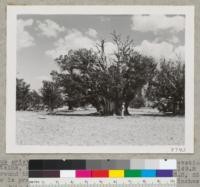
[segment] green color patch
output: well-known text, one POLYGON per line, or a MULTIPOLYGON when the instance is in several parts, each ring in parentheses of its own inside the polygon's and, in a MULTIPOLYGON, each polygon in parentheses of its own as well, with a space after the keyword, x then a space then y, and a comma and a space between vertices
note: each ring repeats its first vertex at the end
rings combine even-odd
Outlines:
POLYGON ((127 177, 141 177, 141 170, 125 170, 124 172, 124 176, 127 177))

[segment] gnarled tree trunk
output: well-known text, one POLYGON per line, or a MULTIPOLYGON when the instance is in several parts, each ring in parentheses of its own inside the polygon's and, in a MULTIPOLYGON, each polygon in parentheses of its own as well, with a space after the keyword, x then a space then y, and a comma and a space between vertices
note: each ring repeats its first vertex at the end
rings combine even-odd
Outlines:
POLYGON ((113 114, 117 115, 121 115, 121 113, 122 103, 118 101, 113 101, 109 99, 105 99, 104 97, 104 102, 101 106, 100 114, 101 113, 103 115, 115 115, 113 114))
POLYGON ((126 115, 130 115, 129 110, 128 112, 129 102, 125 102, 125 110, 124 114, 126 115))

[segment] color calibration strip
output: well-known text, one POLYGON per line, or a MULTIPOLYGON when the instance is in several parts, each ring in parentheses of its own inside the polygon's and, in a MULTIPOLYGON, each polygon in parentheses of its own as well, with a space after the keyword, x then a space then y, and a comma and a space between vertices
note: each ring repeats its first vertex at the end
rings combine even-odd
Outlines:
POLYGON ((173 171, 175 170, 29 170, 29 178, 121 178, 140 177, 173 177, 173 171))
POLYGON ((57 184, 55 183, 64 184, 85 184, 87 181, 87 184, 130 184, 147 184, 149 181, 149 184, 153 184, 153 182, 160 185, 162 181, 163 184, 176 184, 176 179, 173 174, 176 169, 176 160, 157 160, 153 159, 149 160, 142 160, 136 159, 134 160, 29 160, 29 182, 33 187, 35 183, 36 184, 57 184))

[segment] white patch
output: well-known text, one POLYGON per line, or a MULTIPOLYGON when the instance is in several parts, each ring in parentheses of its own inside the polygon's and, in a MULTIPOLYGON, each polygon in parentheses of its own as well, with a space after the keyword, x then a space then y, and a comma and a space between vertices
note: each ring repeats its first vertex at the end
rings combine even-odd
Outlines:
POLYGON ((40 31, 41 35, 43 35, 50 38, 51 37, 52 37, 56 38, 60 32, 64 32, 66 30, 64 26, 61 26, 56 23, 53 21, 49 19, 46 19, 46 20, 42 22, 43 21, 37 21, 37 26, 36 30, 40 31))
POLYGON ((33 19, 23 20, 24 19, 19 19, 17 22, 17 49, 19 50, 23 48, 29 47, 35 45, 34 39, 32 35, 26 30, 26 27, 29 27, 33 25, 33 19))
POLYGON ((131 24, 132 30, 144 32, 152 32, 156 33, 161 30, 165 30, 169 29, 173 32, 179 32, 185 29, 185 18, 181 16, 177 16, 169 17, 165 15, 135 15, 137 16, 132 16, 132 26, 131 24))

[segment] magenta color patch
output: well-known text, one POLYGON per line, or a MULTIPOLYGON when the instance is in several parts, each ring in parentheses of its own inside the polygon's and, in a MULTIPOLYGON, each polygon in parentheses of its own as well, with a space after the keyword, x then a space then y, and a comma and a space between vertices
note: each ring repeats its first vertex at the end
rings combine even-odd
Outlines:
POLYGON ((91 170, 76 170, 76 177, 79 178, 88 178, 92 177, 91 172, 92 174, 91 170))

